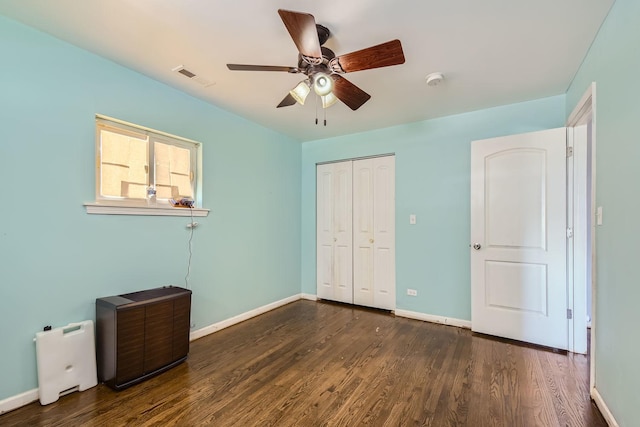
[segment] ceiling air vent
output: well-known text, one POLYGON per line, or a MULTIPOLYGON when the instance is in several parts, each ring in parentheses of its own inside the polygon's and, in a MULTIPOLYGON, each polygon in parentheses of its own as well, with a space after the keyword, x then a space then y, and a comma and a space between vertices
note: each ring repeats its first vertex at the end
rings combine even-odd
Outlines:
POLYGON ((195 74, 184 68, 182 68, 178 70, 178 72, 188 77, 188 78, 192 78, 196 76, 195 74))
POLYGON ((182 65, 180 65, 172 69, 172 71, 177 72, 190 79, 196 82, 205 87, 209 87, 215 85, 215 82, 210 81, 204 78, 200 77, 195 73, 187 69, 182 65))

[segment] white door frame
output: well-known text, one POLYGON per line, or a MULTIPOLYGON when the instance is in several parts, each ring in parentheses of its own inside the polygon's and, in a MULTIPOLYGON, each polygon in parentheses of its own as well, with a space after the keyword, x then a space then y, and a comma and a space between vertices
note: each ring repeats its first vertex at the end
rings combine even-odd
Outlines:
MULTIPOLYGON (((596 201, 595 196, 596 184, 596 84, 594 81, 587 89, 567 120, 566 127, 573 128, 586 124, 591 120, 591 176, 591 203, 588 209, 591 220, 591 241, 584 240, 585 244, 591 246, 591 287, 592 293, 591 316, 590 371, 590 393, 593 393, 595 386, 596 312, 596 270, 595 223, 596 201)), ((586 334, 587 322, 586 316, 574 316, 571 326, 574 340, 570 340, 570 351, 572 347, 578 334, 586 334)), ((578 292, 586 292, 586 288, 577 288, 581 285, 570 280, 568 284, 571 294, 574 295, 578 292)), ((584 183, 573 182, 573 194, 585 188, 584 183)), ((584 162, 585 168, 587 161, 586 153, 582 153, 573 160, 577 162, 584 162)), ((574 217, 570 220, 574 223, 586 222, 586 218, 574 217)), ((573 306, 574 313, 585 313, 584 308, 573 306)), ((571 303, 583 304, 582 299, 571 303)), ((578 269, 581 264, 574 264, 578 269)), ((586 264, 580 267, 587 269, 586 264)))

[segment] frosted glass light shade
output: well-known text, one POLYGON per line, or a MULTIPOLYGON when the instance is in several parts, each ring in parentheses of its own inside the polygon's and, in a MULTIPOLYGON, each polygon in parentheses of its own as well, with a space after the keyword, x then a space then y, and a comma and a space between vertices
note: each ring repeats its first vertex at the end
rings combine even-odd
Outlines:
POLYGON ((334 84, 333 79, 328 75, 324 73, 316 73, 314 76, 314 82, 313 86, 315 91, 317 95, 322 96, 327 95, 332 92, 334 84))
POLYGON ((321 97, 322 101, 322 106, 323 108, 327 108, 335 104, 338 100, 338 99, 331 91, 330 93, 326 95, 321 97))
POLYGON ((289 92, 290 94, 299 104, 304 105, 306 98, 310 92, 310 88, 307 81, 301 81, 298 85, 289 92))

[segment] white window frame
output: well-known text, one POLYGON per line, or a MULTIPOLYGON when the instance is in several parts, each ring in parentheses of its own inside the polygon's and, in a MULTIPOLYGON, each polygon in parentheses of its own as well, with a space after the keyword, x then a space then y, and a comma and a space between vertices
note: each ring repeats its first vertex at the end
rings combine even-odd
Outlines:
POLYGON ((210 210, 202 208, 202 144, 188 139, 102 115, 96 114, 95 119, 96 160, 95 167, 96 174, 95 203, 84 203, 88 214, 99 214, 169 216, 206 216, 210 210), (191 169, 194 174, 192 182, 195 205, 193 209, 172 207, 168 202, 158 201, 151 205, 144 200, 101 196, 101 150, 100 133, 105 127, 120 131, 124 134, 129 133, 148 136, 148 149, 149 179, 155 187, 155 166, 153 144, 157 142, 182 147, 190 150, 191 169))

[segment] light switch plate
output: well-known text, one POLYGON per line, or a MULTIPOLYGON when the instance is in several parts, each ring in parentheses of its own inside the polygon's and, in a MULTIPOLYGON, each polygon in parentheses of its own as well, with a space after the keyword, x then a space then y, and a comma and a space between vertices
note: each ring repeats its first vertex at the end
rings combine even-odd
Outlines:
POLYGON ((410 214, 409 222, 410 224, 415 225, 416 223, 416 215, 414 214, 410 214))
POLYGON ((603 223, 603 217, 602 206, 598 206, 596 212, 596 224, 598 225, 602 225, 603 223))

